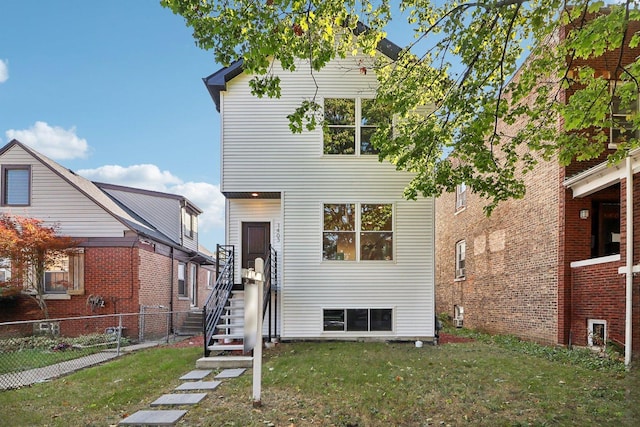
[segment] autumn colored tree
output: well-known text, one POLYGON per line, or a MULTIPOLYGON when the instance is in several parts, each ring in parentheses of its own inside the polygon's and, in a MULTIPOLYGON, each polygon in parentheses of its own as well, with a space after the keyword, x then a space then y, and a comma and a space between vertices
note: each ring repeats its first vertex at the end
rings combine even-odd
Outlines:
POLYGON ((45 226, 43 220, 3 214, 0 217, 0 258, 9 259, 12 275, 9 286, 22 286, 38 305, 45 318, 49 317, 45 296, 45 272, 50 267, 69 254, 77 244, 75 240, 67 236, 57 235, 57 226, 45 226))
MULTIPOLYGON (((161 0, 161 4, 184 18, 200 48, 212 50, 217 61, 225 66, 241 59, 244 71, 253 76, 250 85, 255 96, 280 97, 280 70, 313 73, 323 68, 330 60, 360 52, 373 58, 368 66, 354 64, 354 72, 375 71, 379 84, 376 101, 398 120, 394 124, 380 123, 372 140, 374 152, 404 170, 413 171, 415 178, 406 186, 405 197, 436 196, 463 183, 489 201, 487 212, 502 200, 524 197, 524 175, 541 159, 556 159, 561 163, 598 158, 607 147, 611 128, 616 138, 617 148, 608 153, 610 162, 618 162, 639 145, 640 112, 637 93, 640 86, 640 56, 626 53, 640 47, 640 34, 630 29, 640 18, 636 0, 617 1, 610 5, 595 0, 488 0, 484 1, 386 0, 265 0, 161 0), (376 55, 376 49, 391 22, 416 38, 390 61, 376 55), (606 56, 608 73, 593 68, 586 60, 606 56), (525 123, 505 133, 498 123, 525 123), (568 102, 563 94, 567 88, 576 89, 568 102), (637 58, 629 63, 623 57, 637 58), (433 106, 426 113, 422 106, 433 106)), ((289 116, 291 128, 298 132, 313 128, 324 120, 337 120, 347 112, 346 105, 331 105, 325 117, 322 102, 314 97, 304 100, 289 116)), ((330 148, 343 151, 345 135, 335 132, 330 148)))

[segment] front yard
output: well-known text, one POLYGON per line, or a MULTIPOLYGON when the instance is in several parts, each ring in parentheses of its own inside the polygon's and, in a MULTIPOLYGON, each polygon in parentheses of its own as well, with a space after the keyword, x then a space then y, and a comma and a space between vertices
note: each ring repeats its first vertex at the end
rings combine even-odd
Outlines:
MULTIPOLYGON (((238 378, 227 380, 196 407, 190 407, 180 426, 207 426, 437 426, 548 426, 629 426, 638 425, 639 371, 625 372, 620 363, 610 363, 592 355, 540 347, 510 339, 477 339, 472 342, 416 347, 411 343, 298 342, 284 343, 264 352, 262 407, 253 408, 251 370, 238 378)), ((201 354, 201 346, 178 347, 166 346, 125 355, 117 360, 49 382, 18 390, 0 392, 0 420, 12 419, 12 425, 87 426, 115 425, 128 414, 148 408, 151 402, 180 384, 179 377, 195 368, 195 361, 201 354)))

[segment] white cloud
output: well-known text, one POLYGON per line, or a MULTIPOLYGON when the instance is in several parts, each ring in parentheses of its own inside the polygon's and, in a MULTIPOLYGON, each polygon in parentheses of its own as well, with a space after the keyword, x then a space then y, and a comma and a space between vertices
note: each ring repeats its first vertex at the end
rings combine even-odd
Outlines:
POLYGON ((140 164, 126 167, 115 165, 107 165, 99 167, 95 169, 84 169, 76 171, 79 175, 91 180, 95 181, 132 187, 164 192, 169 192, 168 188, 173 185, 182 184, 182 180, 167 171, 161 171, 156 165, 148 164, 140 164))
POLYGON ((218 242, 207 242, 205 236, 212 235, 217 230, 224 229, 225 200, 219 189, 218 185, 202 182, 185 182, 168 171, 162 171, 156 165, 148 164, 141 164, 126 167, 115 165, 102 166, 95 169, 85 169, 75 171, 80 175, 93 181, 101 182, 181 195, 187 198, 203 211, 198 220, 198 230, 201 237, 200 244, 210 245, 218 242))
POLYGON ((168 192, 184 196, 205 212, 199 216, 198 223, 199 232, 204 232, 211 231, 216 228, 220 228, 224 227, 225 198, 220 191, 219 186, 203 182, 188 182, 186 183, 172 186, 168 192))
POLYGON ((17 130, 11 129, 6 131, 6 137, 10 140, 15 139, 40 152, 56 160, 61 160, 86 157, 89 148, 86 139, 79 138, 76 134, 76 129, 73 127, 67 130, 57 126, 50 126, 46 122, 38 121, 30 128, 23 130, 17 130))
POLYGON ((7 81, 9 77, 8 62, 7 60, 0 60, 0 83, 3 83, 7 81))

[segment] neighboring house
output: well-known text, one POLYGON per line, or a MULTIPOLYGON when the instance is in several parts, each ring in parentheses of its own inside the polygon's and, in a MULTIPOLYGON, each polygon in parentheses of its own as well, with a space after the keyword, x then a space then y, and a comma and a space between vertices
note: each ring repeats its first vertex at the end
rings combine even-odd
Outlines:
MULTIPOLYGON (((0 148, 0 213, 40 219, 47 225, 57 225, 59 234, 69 236, 78 242, 77 254, 64 260, 52 271, 46 271, 46 297, 50 318, 122 313, 138 313, 145 308, 163 306, 165 310, 186 311, 200 307, 213 283, 213 257, 198 248, 197 218, 202 211, 183 196, 89 181, 16 140, 0 148), (70 283, 62 288, 56 284, 61 282, 70 283), (104 304, 90 304, 101 300, 104 304)), ((2 320, 40 319, 42 315, 29 300, 23 300, 23 306, 9 313, 0 314, 2 320)), ((126 317, 128 332, 135 336, 139 319, 126 317)), ((1 274, 9 274, 10 270, 6 265, 1 274)))
MULTIPOLYGON (((640 198, 640 151, 629 154, 628 162, 608 167, 604 155, 587 163, 575 161, 563 168, 557 161, 542 161, 530 172, 525 175, 526 195, 522 200, 510 200, 500 204, 489 218, 481 211, 487 202, 460 185, 455 193, 445 194, 436 201, 437 269, 436 281, 437 313, 448 313, 457 325, 498 333, 512 334, 543 343, 599 347, 608 342, 623 346, 630 341, 636 353, 640 350, 640 334, 639 279, 627 274, 627 266, 632 267, 634 275, 640 268, 640 238, 638 202, 640 198), (633 320, 626 326, 627 305, 632 303, 633 320), (633 282, 633 300, 626 294, 627 278, 633 282)), ((587 61, 599 75, 610 75, 613 83, 616 78, 615 64, 620 56, 615 52, 615 58, 608 56, 587 61)), ((625 65, 640 55, 640 48, 621 56, 625 65)), ((611 129, 609 144, 615 144, 621 133, 611 129)), ((623 128, 625 113, 613 110, 611 114, 618 115, 623 128)), ((563 89, 559 99, 568 99, 572 92, 563 89)), ((585 62, 574 60, 576 68, 585 62)), ((633 32, 639 27, 635 22, 633 32)))
MULTIPOLYGON (((380 162, 368 140, 377 123, 367 109, 378 85, 374 72, 362 73, 360 69, 372 59, 359 56, 333 60, 325 69, 311 73, 307 64, 301 62, 296 72, 283 71, 275 64, 273 70, 282 80, 282 95, 279 99, 257 98, 250 93, 250 75, 243 73, 241 60, 208 76, 204 81, 221 116, 221 190, 226 198, 226 245, 232 245, 235 256, 235 283, 240 283, 240 268, 252 268, 255 257, 265 257, 270 250, 277 255, 278 318, 273 319, 280 339, 433 339, 436 333, 434 326, 434 200, 426 197, 411 202, 402 198, 403 190, 412 178, 410 174, 399 171, 389 162, 380 162), (316 99, 324 108, 328 130, 323 133, 322 127, 298 134, 291 133, 287 116, 304 100, 313 98, 318 84, 316 99)), ((400 49, 384 39, 378 47, 381 54, 394 59, 400 49)))

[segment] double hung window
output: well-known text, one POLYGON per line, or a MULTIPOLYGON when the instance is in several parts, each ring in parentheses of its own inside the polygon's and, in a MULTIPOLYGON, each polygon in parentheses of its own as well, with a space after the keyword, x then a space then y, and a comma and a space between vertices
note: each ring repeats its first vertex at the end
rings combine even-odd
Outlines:
POLYGON ((186 264, 179 261, 178 266, 178 272, 177 270, 178 278, 178 295, 181 296, 187 296, 186 281, 186 264))
POLYGON ((466 245, 465 240, 461 240, 456 243, 455 249, 456 253, 455 272, 455 278, 460 279, 465 277, 465 267, 466 249, 466 245))
POLYGON ((466 202, 467 188, 465 183, 462 183, 456 186, 456 211, 464 209, 466 206, 466 202))
POLYGON ((611 103, 611 117, 612 125, 610 129, 610 143, 609 148, 615 149, 618 143, 627 142, 632 138, 638 138, 638 130, 634 129, 634 125, 632 119, 638 112, 638 95, 634 91, 633 98, 629 101, 629 97, 622 94, 621 88, 623 87, 621 82, 611 82, 611 89, 612 94, 611 103))
POLYGON ((44 274, 44 290, 46 294, 82 294, 84 291, 84 253, 81 248, 72 253, 60 256, 47 265, 44 274))

